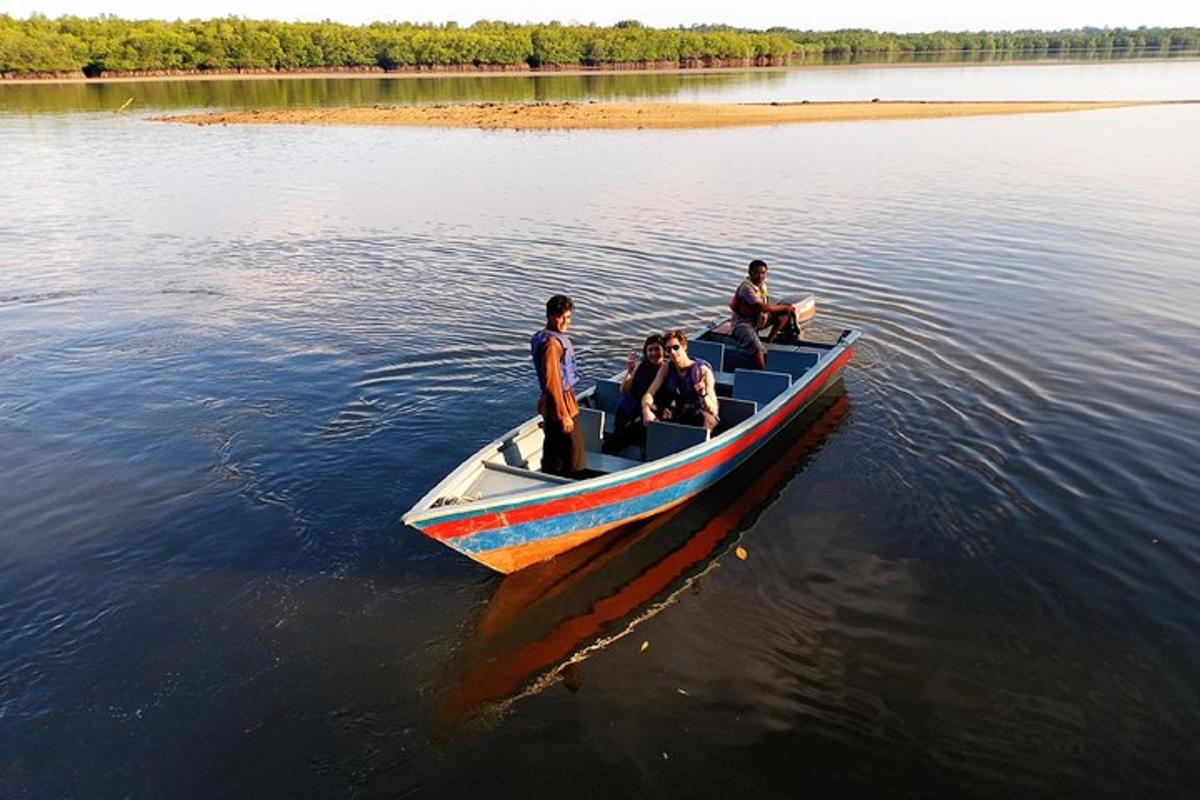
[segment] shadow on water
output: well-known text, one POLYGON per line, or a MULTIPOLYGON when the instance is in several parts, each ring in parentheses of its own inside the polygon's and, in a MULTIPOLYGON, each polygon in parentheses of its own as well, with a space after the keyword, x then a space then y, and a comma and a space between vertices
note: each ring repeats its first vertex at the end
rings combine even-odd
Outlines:
POLYGON ((441 723, 453 726, 490 718, 517 699, 538 692, 560 679, 577 689, 579 662, 618 639, 663 610, 719 561, 825 444, 850 412, 849 396, 840 380, 755 456, 712 489, 670 513, 626 527, 551 560, 502 578, 457 661, 437 709, 441 723))

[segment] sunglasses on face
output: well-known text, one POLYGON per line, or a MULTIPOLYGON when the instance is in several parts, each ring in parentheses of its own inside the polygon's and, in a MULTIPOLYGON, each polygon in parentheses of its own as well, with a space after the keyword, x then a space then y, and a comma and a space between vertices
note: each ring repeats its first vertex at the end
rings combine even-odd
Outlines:
POLYGON ((664 349, 669 352, 678 351, 682 350, 682 345, 675 344, 673 345, 666 345, 664 349))

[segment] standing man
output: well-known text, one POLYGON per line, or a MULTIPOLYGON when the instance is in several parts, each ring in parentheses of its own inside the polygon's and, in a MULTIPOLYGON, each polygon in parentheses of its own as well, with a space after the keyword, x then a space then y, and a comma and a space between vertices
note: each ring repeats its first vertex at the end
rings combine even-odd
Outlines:
POLYGON ((541 391, 537 408, 544 421, 544 441, 542 459, 542 471, 548 474, 578 478, 586 468, 585 445, 581 431, 576 424, 579 408, 574 392, 578 377, 574 348, 566 334, 572 324, 573 302, 567 295, 552 296, 546 303, 546 327, 531 338, 531 351, 541 391))
POLYGON ((795 309, 793 305, 784 303, 774 304, 770 302, 766 280, 768 266, 764 261, 757 259, 750 262, 747 276, 737 288, 729 305, 732 312, 732 335, 739 348, 752 353, 757 368, 763 370, 766 366, 766 348, 758 334, 758 330, 772 327, 768 338, 771 342, 795 320, 795 309))

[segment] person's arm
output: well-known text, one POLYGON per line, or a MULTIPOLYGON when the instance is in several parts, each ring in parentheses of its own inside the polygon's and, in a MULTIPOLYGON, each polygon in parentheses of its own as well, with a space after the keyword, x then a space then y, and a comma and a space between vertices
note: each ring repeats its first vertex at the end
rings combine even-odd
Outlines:
POLYGON ((739 294, 742 299, 761 313, 774 314, 783 312, 794 313, 795 310, 793 305, 784 303, 775 304, 769 303, 765 303, 747 286, 744 283, 739 289, 739 294))
POLYGON ((563 349, 561 343, 556 339, 551 339, 543 348, 542 357, 543 373, 546 377, 546 389, 545 394, 549 399, 553 418, 562 424, 564 432, 569 433, 574 429, 573 419, 569 411, 563 391, 561 390, 562 382, 560 363, 563 355, 563 349))
POLYGON ((769 314, 786 313, 795 313, 794 305, 785 303, 781 303, 779 304, 768 304, 764 306, 764 310, 769 314))
POLYGON ((650 385, 641 400, 642 416, 644 424, 649 424, 657 419, 653 410, 654 396, 661 388, 666 376, 666 372, 669 367, 665 362, 659 369, 650 385))
POLYGON ((704 427, 712 431, 719 422, 718 411, 719 407, 715 389, 715 377, 709 367, 703 365, 700 385, 696 386, 701 399, 701 411, 704 418, 704 427))
POLYGON ((697 389, 700 396, 703 409, 716 417, 718 407, 718 402, 715 387, 715 377, 710 367, 703 365, 701 375, 700 384, 697 389))
POLYGON ((637 367, 635 352, 632 348, 627 361, 627 371, 620 383, 620 393, 627 394, 633 389, 633 381, 637 367))

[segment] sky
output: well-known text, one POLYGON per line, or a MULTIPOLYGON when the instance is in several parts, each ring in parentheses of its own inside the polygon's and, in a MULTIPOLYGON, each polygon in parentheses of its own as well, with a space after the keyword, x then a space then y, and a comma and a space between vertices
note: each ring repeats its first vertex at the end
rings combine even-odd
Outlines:
POLYGON ((827 30, 852 27, 888 31, 1054 29, 1083 27, 1200 26, 1200 2, 1193 0, 1008 0, 1004 2, 972 2, 968 0, 829 0, 819 3, 776 0, 772 2, 697 0, 609 0, 603 4, 578 0, 355 0, 333 3, 323 0, 133 0, 0 0, 0 12, 21 18, 35 12, 51 16, 112 14, 127 18, 208 18, 228 15, 289 21, 330 19, 355 24, 379 20, 426 22, 456 21, 465 26, 481 18, 523 22, 551 21, 608 24, 631 18, 658 28, 701 23, 724 23, 746 28, 763 28, 779 25, 802 29, 827 30))

